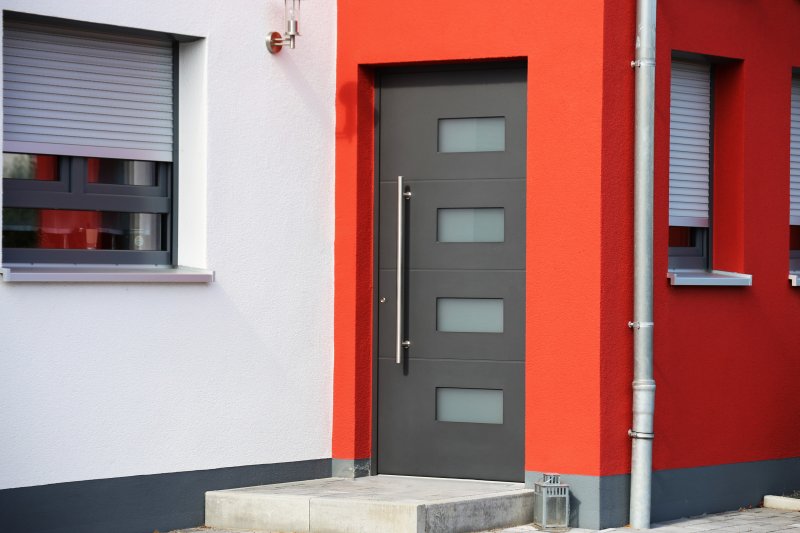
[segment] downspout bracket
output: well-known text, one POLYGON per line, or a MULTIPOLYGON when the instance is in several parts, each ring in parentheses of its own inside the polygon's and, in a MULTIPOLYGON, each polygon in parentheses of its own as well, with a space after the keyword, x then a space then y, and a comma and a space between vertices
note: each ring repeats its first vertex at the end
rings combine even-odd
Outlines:
POLYGON ((631 329, 652 328, 654 327, 654 322, 629 321, 627 326, 631 329))
POLYGON ((637 59, 631 61, 631 68, 650 67, 655 67, 655 60, 651 59, 637 59))
POLYGON ((628 437, 635 439, 654 440, 654 433, 649 433, 637 432, 629 428, 628 433, 628 437))

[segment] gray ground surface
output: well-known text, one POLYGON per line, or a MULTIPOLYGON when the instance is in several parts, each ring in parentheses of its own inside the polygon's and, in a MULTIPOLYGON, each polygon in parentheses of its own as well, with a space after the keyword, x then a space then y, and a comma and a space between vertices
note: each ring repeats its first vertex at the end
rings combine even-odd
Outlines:
MULTIPOLYGON (((678 520, 654 525, 653 530, 658 533, 694 533, 712 531, 719 533, 776 533, 781 532, 800 533, 800 512, 790 511, 784 511, 762 508, 752 509, 722 513, 678 520)), ((244 530, 224 530, 209 528, 194 528, 171 532, 175 533, 264 533, 244 530)), ((495 530, 491 533, 530 533, 538 531, 531 526, 521 526, 500 530, 495 530)), ((603 533, 612 532, 620 532, 629 533, 634 530, 628 528, 603 529, 603 533)), ((597 530, 579 529, 571 529, 571 533, 592 533, 597 530)))

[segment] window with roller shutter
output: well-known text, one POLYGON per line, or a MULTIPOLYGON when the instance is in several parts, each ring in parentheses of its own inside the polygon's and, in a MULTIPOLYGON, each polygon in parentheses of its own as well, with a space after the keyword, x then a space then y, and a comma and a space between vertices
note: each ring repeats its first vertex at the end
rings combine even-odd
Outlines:
POLYGON ((710 65, 705 64, 674 60, 671 67, 669 183, 669 268, 709 269, 709 238, 711 225, 712 165, 712 77, 710 65))
POLYGON ((171 264, 173 255, 173 161, 176 147, 174 114, 177 97, 174 42, 166 37, 135 32, 127 33, 84 26, 68 27, 11 18, 4 23, 3 47, 4 77, 3 110, 3 262, 17 263, 171 264))
POLYGON ((795 271, 800 270, 800 77, 796 76, 792 79, 790 118, 790 268, 795 271))

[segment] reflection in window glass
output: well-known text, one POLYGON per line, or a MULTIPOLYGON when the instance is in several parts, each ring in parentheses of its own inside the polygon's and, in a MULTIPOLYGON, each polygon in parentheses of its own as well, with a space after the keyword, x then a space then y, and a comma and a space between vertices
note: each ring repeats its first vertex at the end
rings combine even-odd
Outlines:
POLYGON ((87 163, 88 181, 92 183, 145 186, 154 186, 158 185, 157 163, 150 161, 137 161, 101 158, 88 158, 87 163))
POLYGON ((697 233, 694 228, 690 227, 676 226, 669 226, 669 247, 695 247, 697 243, 697 233))
POLYGON ((444 208, 437 210, 437 242, 504 242, 504 208, 444 208))
POLYGON ((505 117, 481 117, 479 118, 461 118, 439 119, 438 124, 438 140, 439 152, 449 153, 456 152, 493 152, 505 150, 505 117))
POLYGON ((474 298, 437 298, 437 330, 441 332, 466 332, 489 333, 502 333, 504 329, 504 299, 474 298))
POLYGON ((800 251, 800 226, 794 225, 790 227, 790 250, 796 251, 800 251))
POLYGON ((37 155, 25 154, 3 153, 3 178, 8 179, 54 181, 58 181, 58 157, 50 155, 37 155))
POLYGON ((503 391, 490 389, 446 388, 436 388, 436 421, 451 422, 497 424, 503 424, 503 391))
POLYGON ((162 227, 162 215, 147 213, 132 213, 16 208, 3 208, 3 248, 79 249, 116 250, 135 250, 150 251, 163 250, 162 227))

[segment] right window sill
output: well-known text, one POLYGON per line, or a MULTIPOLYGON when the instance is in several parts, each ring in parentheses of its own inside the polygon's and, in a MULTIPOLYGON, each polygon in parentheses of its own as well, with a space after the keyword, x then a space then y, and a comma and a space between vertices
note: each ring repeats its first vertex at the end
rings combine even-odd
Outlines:
POLYGON ((672 286, 752 286, 752 275, 716 270, 709 271, 697 270, 672 269, 668 271, 667 276, 672 286))
POLYGON ((790 271, 789 274, 789 279, 793 287, 800 287, 800 271, 790 271))

